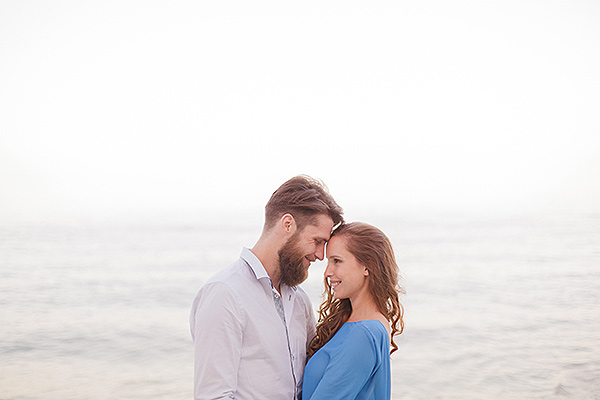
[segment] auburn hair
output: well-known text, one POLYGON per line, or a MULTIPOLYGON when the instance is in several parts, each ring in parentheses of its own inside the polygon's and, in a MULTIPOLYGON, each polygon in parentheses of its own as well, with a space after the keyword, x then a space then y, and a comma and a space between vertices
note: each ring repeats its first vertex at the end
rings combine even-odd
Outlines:
POLYGON ((290 179, 280 186, 272 195, 265 207, 265 230, 274 226, 276 222, 284 215, 288 213, 292 215, 296 221, 297 226, 301 229, 308 223, 315 223, 318 215, 324 214, 330 217, 333 221, 335 226, 343 222, 343 210, 336 202, 331 195, 323 182, 319 180, 306 175, 300 175, 290 179))
MULTIPOLYGON (((380 229, 365 223, 355 222, 341 225, 331 235, 342 237, 346 240, 346 248, 369 272, 369 278, 368 287, 379 310, 391 324, 391 349, 390 354, 398 349, 393 337, 401 334, 404 329, 404 309, 399 299, 399 295, 405 293, 404 289, 399 285, 399 269, 396 262, 392 246, 387 236, 380 229)), ((331 286, 325 277, 324 300, 319 309, 319 319, 316 330, 316 335, 309 345, 308 356, 310 357, 328 342, 348 319, 352 312, 352 307, 349 299, 335 299, 331 286)))

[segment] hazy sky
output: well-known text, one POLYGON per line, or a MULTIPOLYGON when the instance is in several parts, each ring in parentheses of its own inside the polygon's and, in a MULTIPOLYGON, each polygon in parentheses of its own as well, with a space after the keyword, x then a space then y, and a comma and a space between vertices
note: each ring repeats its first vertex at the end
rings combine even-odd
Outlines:
POLYGON ((37 215, 64 209, 100 214, 113 211, 143 213, 181 211, 224 206, 260 208, 279 184, 295 174, 306 173, 323 179, 345 208, 461 209, 562 207, 600 210, 600 3, 596 1, 337 1, 269 2, 229 1, 208 2, 176 1, 79 1, 30 2, 0 1, 0 215, 37 215))

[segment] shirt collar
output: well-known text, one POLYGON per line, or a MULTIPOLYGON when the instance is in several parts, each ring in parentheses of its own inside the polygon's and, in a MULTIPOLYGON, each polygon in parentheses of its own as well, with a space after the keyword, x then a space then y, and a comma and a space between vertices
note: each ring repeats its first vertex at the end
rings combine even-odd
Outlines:
MULTIPOLYGON (((248 264, 256 277, 257 280, 267 278, 272 288, 273 288, 271 279, 261 262, 255 254, 249 249, 244 247, 242 250, 240 257, 248 264)), ((292 285, 291 289, 295 292, 297 291, 297 287, 292 285)), ((281 282, 282 291, 284 287, 290 287, 285 284, 281 282)))
POLYGON ((259 280, 263 278, 268 278, 270 281, 270 278, 261 262, 255 254, 249 249, 244 247, 242 250, 240 257, 245 260, 250 267, 254 273, 257 279, 259 280))

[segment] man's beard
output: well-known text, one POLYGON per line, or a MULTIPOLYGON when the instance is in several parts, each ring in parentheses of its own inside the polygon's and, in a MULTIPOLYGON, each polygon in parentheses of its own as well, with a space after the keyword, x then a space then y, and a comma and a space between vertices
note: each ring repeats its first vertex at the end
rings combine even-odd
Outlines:
POLYGON ((308 278, 308 269, 305 265, 305 258, 298 246, 298 238, 295 234, 286 242, 278 252, 281 277, 281 282, 289 286, 296 286, 308 278))

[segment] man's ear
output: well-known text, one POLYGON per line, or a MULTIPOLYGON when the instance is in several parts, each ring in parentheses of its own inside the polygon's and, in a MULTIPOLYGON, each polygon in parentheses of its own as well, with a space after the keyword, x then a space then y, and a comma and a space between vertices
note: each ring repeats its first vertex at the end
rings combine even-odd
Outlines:
POLYGON ((280 220, 280 227, 281 233, 285 236, 291 236, 295 233, 297 229, 297 225, 295 220, 293 216, 291 214, 287 213, 282 216, 280 220))

